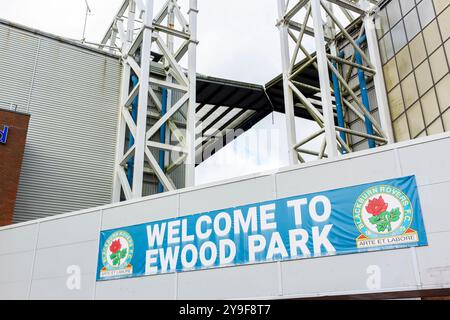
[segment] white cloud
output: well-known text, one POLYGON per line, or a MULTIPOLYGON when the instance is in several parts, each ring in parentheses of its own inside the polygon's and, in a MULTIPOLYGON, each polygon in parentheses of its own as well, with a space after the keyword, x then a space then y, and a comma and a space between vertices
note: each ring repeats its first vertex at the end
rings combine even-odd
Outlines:
MULTIPOLYGON (((217 153, 199 165, 196 169, 196 184, 198 185, 259 172, 274 170, 289 165, 285 119, 284 114, 275 112, 269 115, 248 131, 226 146, 217 153), (256 139, 257 145, 253 144, 256 139)), ((319 129, 318 125, 314 122, 298 118, 296 121, 296 132, 298 141, 319 129)), ((308 148, 315 150, 319 150, 321 139, 317 139, 308 144, 308 148)), ((314 157, 305 155, 304 158, 308 161, 314 160, 314 157)))
MULTIPOLYGON (((265 83, 279 73, 280 67, 278 30, 275 26, 277 11, 275 0, 199 0, 198 33, 198 38, 200 42, 198 49, 198 72, 213 76, 221 77, 257 83, 265 83)), ((82 35, 86 8, 84 0, 0 0, 0 18, 16 22, 27 26, 72 39, 81 39, 82 35)), ((123 0, 88 0, 93 13, 88 18, 86 35, 87 41, 99 43, 123 0)), ((186 0, 179 0, 183 12, 187 12, 186 0)), ((161 5, 163 0, 155 0, 155 12, 161 5)))
MULTIPOLYGON (((0 0, 0 17, 4 19, 19 23, 24 25, 61 36, 74 39, 81 39, 82 36, 86 6, 84 0, 16 0, 12 1, 4 0, 0 0)), ((93 13, 88 17, 87 30, 87 40, 95 42, 100 41, 103 35, 117 10, 122 2, 122 0, 88 0, 93 13)))

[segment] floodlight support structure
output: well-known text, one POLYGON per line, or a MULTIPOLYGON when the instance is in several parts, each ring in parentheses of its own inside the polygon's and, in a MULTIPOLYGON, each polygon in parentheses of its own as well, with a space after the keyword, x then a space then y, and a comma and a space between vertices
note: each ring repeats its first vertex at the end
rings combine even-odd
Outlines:
POLYGON ((380 1, 356 0, 298 0, 292 1, 278 0, 278 18, 277 25, 280 35, 284 99, 286 119, 287 139, 290 164, 294 165, 305 161, 302 154, 315 155, 320 159, 324 157, 335 158, 342 154, 352 152, 352 147, 342 135, 362 137, 379 146, 394 141, 386 91, 374 22, 374 13, 372 4, 376 4, 380 1), (379 123, 364 104, 349 83, 350 74, 355 68, 373 79, 380 119, 379 123), (321 129, 300 142, 296 141, 295 111, 297 107, 304 108, 317 123, 321 129), (345 114, 352 113, 375 130, 363 132, 349 128, 346 122, 343 126, 335 123, 335 104, 343 107, 345 114), (296 81, 296 77, 312 65, 318 72, 320 86, 316 87, 296 81), (362 27, 358 38, 353 38, 335 13, 337 9, 350 23, 357 19, 362 19, 362 27), (337 36, 344 37, 353 48, 355 53, 349 60, 338 57, 337 36), (322 139, 320 150, 314 151, 306 149, 304 145, 318 138, 322 139), (301 92, 305 88, 316 91, 314 98, 320 100, 320 108, 301 92), (313 37, 316 52, 312 53, 306 50, 305 36, 313 37), (356 41, 364 32, 367 40, 367 54, 356 41), (349 74, 343 75, 338 66, 349 66, 349 74), (298 64, 300 53, 306 58, 304 64, 298 64), (355 62, 355 55, 361 57, 362 63, 355 62), (334 92, 333 88, 342 88, 342 92, 334 92), (294 97, 301 101, 294 105, 294 97), (308 23, 312 19, 312 27, 308 23))
POLYGON ((197 0, 190 0, 187 18, 182 12, 177 0, 167 0, 159 10, 154 10, 154 0, 124 0, 101 43, 100 48, 119 51, 122 63, 122 76, 115 166, 112 201, 116 202, 143 197, 144 172, 155 176, 166 192, 177 188, 166 170, 169 166, 185 166, 184 188, 195 184, 195 146, 196 70, 197 25, 197 0), (152 48, 159 50, 166 75, 165 79, 155 77, 150 71, 153 64, 152 48), (186 130, 180 131, 172 117, 183 108, 187 108, 186 116, 186 130), (176 140, 176 145, 168 139, 158 142, 151 138, 162 130, 168 130, 176 140), (156 107, 161 113, 159 119, 149 127, 148 122, 149 105, 156 107), (167 110, 163 110, 161 98, 157 94, 158 89, 168 89, 167 110), (130 116, 131 103, 137 97, 138 101, 136 121, 130 116), (175 90, 183 93, 181 98, 173 104, 170 93, 175 90), (155 153, 165 152, 164 164, 157 160, 155 153), (170 165, 168 154, 179 153, 179 157, 170 165), (135 87, 130 86, 132 75, 140 79, 135 87), (180 65, 180 60, 187 56, 187 70, 180 65), (125 143, 128 137, 133 137, 134 144, 128 147, 125 143), (132 181, 127 178, 127 170, 133 170, 132 181), (175 48, 175 39, 180 40, 179 48, 175 48), (131 162, 133 166, 127 166, 131 162))

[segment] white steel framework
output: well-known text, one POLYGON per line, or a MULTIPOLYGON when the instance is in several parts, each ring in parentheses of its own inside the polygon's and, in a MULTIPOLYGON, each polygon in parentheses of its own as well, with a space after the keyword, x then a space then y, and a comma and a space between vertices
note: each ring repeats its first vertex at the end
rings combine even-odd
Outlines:
POLYGON ((188 18, 183 14, 176 0, 167 0, 158 11, 154 11, 154 0, 125 0, 114 19, 101 44, 101 48, 119 51, 122 58, 123 66, 115 172, 114 173, 113 202, 119 202, 123 196, 126 200, 141 197, 143 192, 144 171, 156 176, 165 191, 177 189, 164 167, 185 165, 185 187, 194 185, 195 153, 194 143, 195 137, 196 79, 197 15, 197 0, 189 0, 188 18), (158 142, 151 138, 167 125, 167 129, 177 141, 171 144, 169 139, 158 142), (150 72, 155 63, 154 59, 156 54, 161 55, 165 76, 159 77, 150 72), (148 126, 149 104, 159 109, 160 118, 155 122, 148 126), (181 130, 173 119, 173 115, 181 113, 186 120, 186 130, 181 130), (164 113, 162 98, 156 92, 162 88, 168 90, 167 109, 164 113), (164 164, 160 164, 153 153, 162 151, 166 153, 164 164), (167 154, 175 151, 181 155, 170 164, 167 154), (182 95, 174 104, 171 99, 173 90, 182 95), (180 62, 187 54, 187 68, 183 68, 180 62), (133 87, 131 79, 134 75, 139 80, 133 87), (133 118, 132 106, 137 97, 137 104, 133 118), (126 145, 127 137, 135 143, 126 145), (132 179, 129 172, 132 168, 132 179))
POLYGON ((277 23, 280 33, 282 66, 283 70, 283 85, 289 152, 291 164, 304 162, 303 154, 315 155, 320 159, 324 157, 336 157, 340 154, 352 152, 352 148, 342 137, 342 133, 369 139, 377 146, 393 142, 393 136, 385 86, 382 73, 382 69, 374 23, 374 10, 378 1, 358 0, 278 0, 279 19, 277 23), (363 71, 373 79, 380 121, 376 119, 349 83, 349 75, 355 68, 363 71), (305 108, 320 127, 319 131, 300 141, 296 141, 296 132, 293 109, 297 107, 305 108), (335 106, 339 101, 344 113, 352 113, 372 128, 373 132, 350 129, 346 124, 339 126, 335 124, 335 106), (362 49, 355 38, 351 36, 342 22, 346 18, 350 24, 357 19, 362 19, 359 37, 365 34, 368 54, 362 49), (312 64, 319 74, 320 88, 295 81, 295 77, 312 64), (337 36, 344 38, 353 48, 355 53, 350 59, 341 58, 337 52, 337 36), (319 151, 312 151, 301 148, 307 143, 317 138, 323 139, 319 151), (305 87, 316 91, 315 99, 319 99, 320 110, 301 91, 305 87), (307 49, 306 36, 313 37, 316 53, 310 53, 307 49), (342 95, 335 93, 332 86, 337 83, 343 88, 342 95), (342 75, 342 65, 350 67, 346 75, 342 75), (302 102, 298 105, 294 105, 294 95, 302 102), (362 58, 362 63, 354 62, 357 55, 362 58), (302 56, 306 58, 302 63, 298 62, 302 56), (332 82, 333 75, 336 81, 332 82))
MULTIPOLYGON (((352 147, 347 141, 348 135, 367 139, 375 146, 393 142, 393 136, 374 22, 373 11, 378 1, 360 0, 278 0, 278 25, 280 32, 284 100, 286 116, 289 157, 291 164, 305 161, 302 154, 316 155, 319 159, 336 157, 340 154, 352 152, 352 147), (362 71, 364 80, 367 74, 374 85, 380 122, 376 120, 369 107, 363 100, 363 86, 366 93, 365 83, 360 86, 360 94, 350 85, 349 80, 352 70, 362 71), (305 108, 321 129, 301 141, 296 141, 295 108, 305 108), (350 128, 347 123, 335 124, 338 103, 342 113, 346 116, 351 113, 366 123, 366 132, 350 128), (296 81, 296 77, 311 65, 318 71, 319 84, 314 86, 296 81), (354 48, 354 54, 349 58, 344 58, 338 54, 337 43, 344 39, 354 48), (359 18, 361 22, 358 38, 353 37, 342 23, 343 18, 351 24, 359 18), (322 139, 319 151, 307 150, 304 145, 317 138, 322 139), (307 36, 312 37, 315 45, 315 53, 309 52, 304 40, 307 36), (302 87, 315 91, 314 99, 305 96, 302 87), (356 42, 364 35, 368 53, 356 42), (294 96, 302 103, 294 104, 294 96), (349 67, 344 75, 343 66, 349 67), (298 62, 303 55, 303 63, 298 62), (335 92, 337 83, 339 92, 335 92)), ((142 197, 144 176, 146 172, 155 176, 166 192, 177 188, 168 174, 181 165, 185 166, 184 186, 194 185, 196 124, 196 58, 197 36, 197 0, 189 0, 188 18, 184 16, 176 0, 167 0, 158 11, 154 11, 154 0, 124 0, 100 46, 104 50, 118 51, 122 57, 123 67, 113 198, 113 202, 142 197), (174 145, 167 136, 164 141, 155 141, 154 137, 161 129, 177 139, 174 145), (149 105, 156 107, 160 114, 154 123, 148 124, 149 105), (155 64, 163 65, 163 76, 156 76, 150 71, 155 64), (179 112, 185 120, 185 128, 179 129, 179 121, 174 121, 173 116, 179 112), (161 87, 169 92, 166 102, 157 92, 161 87), (163 163, 155 157, 154 152, 164 152, 163 163), (172 101, 174 91, 180 93, 180 98, 172 101), (169 156, 174 153, 181 154, 171 162, 169 156), (186 69, 182 67, 180 62, 185 56, 186 69)))

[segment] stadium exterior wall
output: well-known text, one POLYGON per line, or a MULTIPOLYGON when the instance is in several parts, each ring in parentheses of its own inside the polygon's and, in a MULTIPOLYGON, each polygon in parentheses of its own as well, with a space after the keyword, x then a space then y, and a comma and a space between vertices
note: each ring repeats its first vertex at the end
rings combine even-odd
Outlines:
POLYGON ((338 160, 327 160, 203 186, 185 189, 112 205, 104 206, 0 228, 0 299, 198 299, 293 298, 397 292, 450 288, 450 252, 447 247, 450 240, 450 219, 447 199, 450 189, 450 133, 446 133, 347 155, 338 160), (409 175, 416 176, 429 245, 425 247, 394 250, 281 262, 276 262, 152 276, 120 280, 96 282, 96 274, 99 234, 103 230, 218 209, 383 180, 409 175), (381 269, 381 288, 374 291, 367 288, 368 268, 374 264, 381 269), (82 277, 80 290, 69 290, 66 284, 70 276, 68 266, 79 266, 82 277))
POLYGON ((111 199, 116 142, 121 69, 118 57, 63 39, 5 21, 0 21, 0 108, 26 112, 31 115, 14 215, 14 223, 111 203, 111 199))

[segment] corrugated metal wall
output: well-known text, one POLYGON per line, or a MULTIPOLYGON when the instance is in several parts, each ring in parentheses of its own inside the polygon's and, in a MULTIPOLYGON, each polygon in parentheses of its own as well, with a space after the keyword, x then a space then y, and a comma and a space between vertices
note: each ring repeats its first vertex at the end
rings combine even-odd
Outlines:
POLYGON ((10 108, 12 104, 17 106, 17 111, 26 111, 28 105, 34 68, 36 60, 39 42, 39 38, 19 32, 0 24, 0 107, 5 108, 10 108))
POLYGON ((0 24, 0 107, 9 108, 11 104, 16 104, 18 110, 30 112, 31 116, 15 212, 14 222, 18 222, 110 203, 116 140, 121 69, 119 59, 46 37, 0 24))

